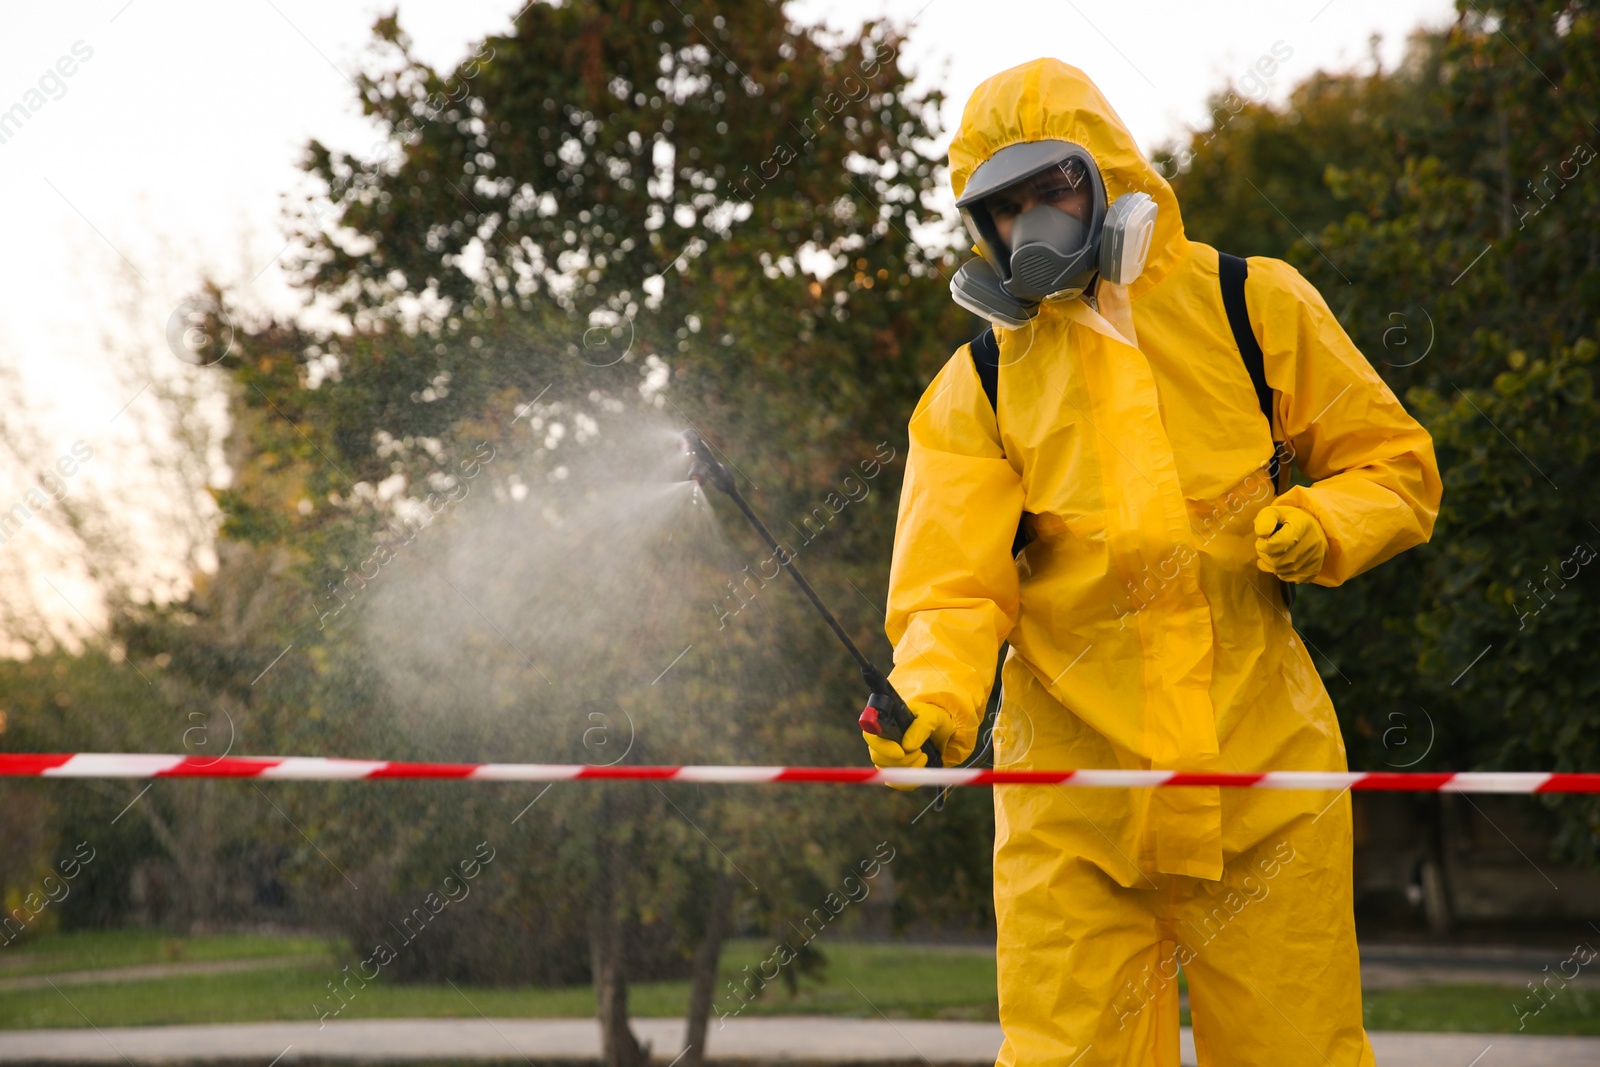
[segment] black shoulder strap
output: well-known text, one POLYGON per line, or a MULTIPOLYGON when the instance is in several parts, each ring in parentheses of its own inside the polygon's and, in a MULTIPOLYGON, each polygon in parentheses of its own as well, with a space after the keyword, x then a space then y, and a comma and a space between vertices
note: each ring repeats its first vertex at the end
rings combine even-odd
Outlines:
MULTIPOLYGON (((999 355, 998 342, 992 326, 970 342, 971 355, 983 390, 998 418, 998 377, 999 355)), ((1012 546, 1013 557, 1017 556, 1033 539, 1032 531, 1028 528, 1026 513, 1019 522, 1012 546)))
MULTIPOLYGON (((1273 432, 1273 392, 1266 379, 1263 353, 1251 327, 1245 295, 1245 283, 1249 272, 1246 259, 1219 252, 1219 280, 1223 304, 1238 351, 1250 377, 1262 412, 1268 423, 1269 433, 1273 432)), ((1283 444, 1273 438, 1274 452, 1268 467, 1268 474, 1279 494, 1286 488, 1288 469, 1284 460, 1283 444)), ((1294 585, 1280 581, 1280 591, 1286 607, 1292 607, 1295 599, 1294 585)))
POLYGON ((992 326, 970 342, 970 348, 975 367, 984 391, 993 409, 998 413, 998 405, 997 401, 999 353, 998 342, 992 326))
POLYGON ((1219 276, 1222 299, 1230 327, 1238 350, 1252 381, 1260 407, 1270 426, 1273 420, 1273 395, 1265 376, 1264 356, 1251 327, 1245 296, 1245 284, 1248 273, 1247 260, 1219 251, 1219 276))

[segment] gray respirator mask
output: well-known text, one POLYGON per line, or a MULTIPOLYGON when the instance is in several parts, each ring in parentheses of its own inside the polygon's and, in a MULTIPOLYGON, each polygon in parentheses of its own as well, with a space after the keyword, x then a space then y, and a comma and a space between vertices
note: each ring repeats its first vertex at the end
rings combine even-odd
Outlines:
POLYGON ((964 264, 951 281, 951 293, 957 304, 995 324, 1015 329, 1026 325, 1046 297, 1068 298, 1082 294, 1099 275, 1114 284, 1126 285, 1141 274, 1154 230, 1158 206, 1148 194, 1130 191, 1108 206, 1104 183, 1092 155, 1081 146, 1067 141, 1047 140, 1014 144, 997 152, 976 169, 956 204, 981 256, 964 264), (1092 207, 1087 224, 1057 208, 1041 203, 1018 215, 1012 225, 1010 247, 1003 243, 984 200, 993 194, 1052 170, 1059 170, 1074 187, 1087 182, 1092 207))

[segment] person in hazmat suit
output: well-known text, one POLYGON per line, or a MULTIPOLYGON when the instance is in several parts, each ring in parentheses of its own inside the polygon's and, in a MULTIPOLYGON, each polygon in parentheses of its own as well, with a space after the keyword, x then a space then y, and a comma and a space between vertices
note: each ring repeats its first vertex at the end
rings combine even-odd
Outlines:
MULTIPOLYGON (((974 91, 949 150, 952 187, 980 254, 951 283, 957 301, 995 324, 943 366, 914 410, 891 569, 886 632, 896 648, 891 682, 915 716, 901 743, 864 733, 878 767, 922 767, 930 736, 949 766, 972 753, 1002 642, 1009 642, 994 740, 997 768, 1131 768, 1202 772, 1345 771, 1347 760, 1334 709, 1305 643, 1292 626, 1285 591, 1297 582, 1336 586, 1430 537, 1442 492, 1431 440, 1356 349, 1318 292, 1284 261, 1234 258, 1186 237, 1175 196, 1094 84, 1078 69, 1046 58, 998 74, 974 91), (1310 484, 1287 485, 1291 461, 1310 484)), ((1363 1024, 1352 902, 1351 808, 1348 793, 1179 787, 1119 790, 997 786, 994 873, 1002 1067, 1179 1063, 1178 970, 1185 974, 1201 1065, 1373 1064, 1363 1024)))

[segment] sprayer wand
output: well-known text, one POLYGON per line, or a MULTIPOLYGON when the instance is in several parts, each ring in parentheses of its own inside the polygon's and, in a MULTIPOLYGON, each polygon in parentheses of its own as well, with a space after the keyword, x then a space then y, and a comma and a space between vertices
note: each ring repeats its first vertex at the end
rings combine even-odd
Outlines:
MULTIPOLYGON (((730 496, 774 554, 775 558, 794 580, 856 662, 870 695, 857 723, 861 729, 899 743, 914 719, 909 709, 880 669, 865 657, 796 566, 791 554, 783 548, 746 501, 726 467, 712 456, 706 442, 696 430, 686 430, 681 436, 685 449, 693 458, 688 477, 703 488, 708 482, 730 496)), ((930 737, 921 748, 928 758, 927 767, 943 767, 937 746, 930 737)))

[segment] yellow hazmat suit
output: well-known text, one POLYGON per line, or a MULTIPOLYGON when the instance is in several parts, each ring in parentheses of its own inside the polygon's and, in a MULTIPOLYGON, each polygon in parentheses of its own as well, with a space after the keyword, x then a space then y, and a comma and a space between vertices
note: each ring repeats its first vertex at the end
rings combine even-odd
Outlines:
MULTIPOLYGON (((1012 768, 1151 768, 1199 771, 1345 770, 1347 761, 1335 714, 1310 652, 1292 627, 1275 577, 1258 568, 1255 517, 1266 506, 1304 509, 1320 526, 1327 550, 1313 582, 1333 587, 1429 537, 1442 491, 1430 440, 1356 349, 1316 290, 1283 261, 1251 258, 1245 298, 1277 407, 1271 436, 1220 301, 1217 250, 1186 238, 1175 197, 1088 77, 1060 61, 1040 60, 996 75, 973 93, 949 153, 957 197, 979 163, 1012 143, 1058 138, 1087 147, 1098 163, 1110 198, 1143 190, 1159 203, 1159 218, 1144 272, 1125 288, 1099 283, 1093 308, 1081 298, 1047 300, 1026 329, 999 329, 998 418, 964 345, 930 384, 914 413, 892 565, 887 632, 896 649, 891 681, 915 712, 954 722, 944 756, 952 764, 972 752, 998 649, 1009 639, 994 762, 1012 768), (1286 442, 1311 483, 1277 495, 1265 468, 1274 436, 1286 442), (1014 563, 1011 542, 1023 513, 1036 538, 1014 563)), ((1191 788, 1119 791, 1016 786, 996 788, 995 888, 1003 1065, 1177 1064, 1177 965, 1186 971, 1201 1064, 1372 1064, 1363 1025, 1352 911, 1350 807, 1347 794, 1191 788)))

